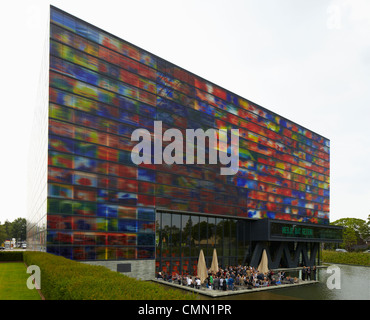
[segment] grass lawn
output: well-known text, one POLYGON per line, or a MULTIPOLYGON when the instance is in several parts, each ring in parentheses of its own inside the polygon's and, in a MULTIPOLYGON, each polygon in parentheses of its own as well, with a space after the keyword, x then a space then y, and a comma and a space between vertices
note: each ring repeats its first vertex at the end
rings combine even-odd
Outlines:
POLYGON ((27 278, 32 275, 26 272, 27 268, 23 262, 5 262, 0 264, 0 300, 41 300, 40 296, 36 289, 31 290, 27 288, 27 278))

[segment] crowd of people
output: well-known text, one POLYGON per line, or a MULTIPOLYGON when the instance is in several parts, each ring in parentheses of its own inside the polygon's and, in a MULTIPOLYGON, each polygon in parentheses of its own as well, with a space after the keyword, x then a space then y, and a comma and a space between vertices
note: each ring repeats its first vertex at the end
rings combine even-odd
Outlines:
MULTIPOLYGON (((203 286, 209 289, 216 290, 221 290, 225 291, 230 290, 235 290, 237 287, 251 289, 255 288, 273 286, 283 284, 292 284, 300 282, 298 278, 287 275, 285 271, 274 272, 272 269, 265 273, 259 272, 256 268, 238 265, 240 266, 227 266, 225 269, 219 268, 218 272, 212 272, 208 269, 208 276, 203 283, 203 286)), ((202 285, 200 278, 197 276, 192 276, 188 274, 180 275, 176 273, 171 274, 167 274, 164 272, 159 272, 156 279, 162 279, 169 282, 197 289, 201 289, 202 285)), ((302 281, 311 280, 316 280, 316 266, 310 267, 303 266, 301 274, 302 276, 302 281)))

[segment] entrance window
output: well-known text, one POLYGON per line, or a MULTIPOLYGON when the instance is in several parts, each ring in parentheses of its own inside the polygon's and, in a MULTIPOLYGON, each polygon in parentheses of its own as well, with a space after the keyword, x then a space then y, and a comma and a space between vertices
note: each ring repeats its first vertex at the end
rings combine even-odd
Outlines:
POLYGON ((181 238, 180 240, 181 234, 181 216, 177 214, 173 215, 172 214, 172 218, 171 237, 171 247, 172 245, 171 252, 171 256, 174 257, 180 257, 181 247, 181 238))
POLYGON ((201 248, 203 251, 209 268, 212 260, 213 248, 216 248, 219 264, 220 266, 224 267, 231 264, 236 265, 245 259, 246 251, 250 244, 248 236, 245 232, 249 229, 249 221, 238 219, 229 219, 177 213, 161 212, 157 212, 156 221, 156 271, 165 271, 166 273, 195 274, 199 255, 201 248))

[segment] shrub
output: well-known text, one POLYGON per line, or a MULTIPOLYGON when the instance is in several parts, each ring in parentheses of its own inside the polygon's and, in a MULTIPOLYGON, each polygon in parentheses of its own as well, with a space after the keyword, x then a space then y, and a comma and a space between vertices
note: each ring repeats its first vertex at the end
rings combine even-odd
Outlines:
POLYGON ((326 250, 322 250, 322 261, 325 262, 331 263, 346 264, 359 265, 370 266, 370 255, 369 253, 357 252, 339 252, 326 250))
POLYGON ((185 293, 179 290, 167 289, 155 283, 135 279, 110 270, 102 266, 95 266, 81 263, 58 256, 42 252, 31 252, 29 251, 24 253, 24 260, 27 265, 36 265, 40 267, 41 273, 41 290, 46 300, 171 300, 195 299, 197 295, 185 293))
POLYGON ((4 252, 0 252, 0 261, 23 261, 23 251, 2 251, 4 252))

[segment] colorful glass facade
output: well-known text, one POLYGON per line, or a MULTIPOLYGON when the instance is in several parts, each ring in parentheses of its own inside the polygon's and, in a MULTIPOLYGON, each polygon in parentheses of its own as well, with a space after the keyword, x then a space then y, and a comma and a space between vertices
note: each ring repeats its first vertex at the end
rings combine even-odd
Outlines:
POLYGON ((323 225, 329 224, 329 140, 307 129, 179 67, 70 15, 52 7, 50 26, 50 48, 47 198, 46 247, 49 252, 80 260, 155 259, 156 210, 170 210, 236 218, 273 219, 323 225), (188 165, 146 164, 135 165, 131 159, 131 150, 138 143, 131 141, 131 134, 135 129, 144 128, 152 132, 154 121, 162 121, 164 129, 177 128, 184 132, 189 128, 239 129, 239 172, 233 176, 220 175, 219 165, 201 164, 188 165))

